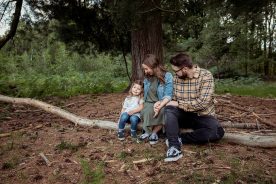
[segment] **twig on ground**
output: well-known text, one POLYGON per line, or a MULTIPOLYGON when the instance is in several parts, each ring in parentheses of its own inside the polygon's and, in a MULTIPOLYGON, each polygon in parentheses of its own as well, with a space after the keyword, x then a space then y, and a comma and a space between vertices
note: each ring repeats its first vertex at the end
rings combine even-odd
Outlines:
POLYGON ((133 164, 135 164, 147 162, 153 160, 150 158, 148 159, 143 159, 135 161, 133 161, 133 164))
POLYGON ((45 153, 39 153, 39 154, 46 163, 47 166, 51 166, 51 163, 44 154, 45 153))
POLYGON ((210 170, 215 169, 221 169, 232 170, 232 168, 231 167, 223 166, 215 166, 209 167, 211 166, 204 166, 206 167, 202 167, 189 169, 187 171, 201 170, 208 169, 210 170))
POLYGON ((252 112, 252 115, 256 117, 260 122, 273 127, 275 128, 276 126, 276 124, 275 124, 271 122, 269 122, 259 117, 256 113, 252 112))

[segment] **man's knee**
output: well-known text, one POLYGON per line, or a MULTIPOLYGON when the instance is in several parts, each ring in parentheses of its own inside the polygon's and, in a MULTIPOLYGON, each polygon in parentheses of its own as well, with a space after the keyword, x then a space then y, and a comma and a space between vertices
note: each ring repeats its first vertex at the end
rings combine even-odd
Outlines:
POLYGON ((207 133, 205 136, 206 141, 211 142, 220 140, 224 135, 224 129, 221 127, 216 127, 216 128, 205 132, 207 133))
POLYGON ((170 106, 165 106, 164 113, 167 115, 172 115, 172 114, 176 115, 178 111, 178 108, 174 106, 168 105, 170 106))

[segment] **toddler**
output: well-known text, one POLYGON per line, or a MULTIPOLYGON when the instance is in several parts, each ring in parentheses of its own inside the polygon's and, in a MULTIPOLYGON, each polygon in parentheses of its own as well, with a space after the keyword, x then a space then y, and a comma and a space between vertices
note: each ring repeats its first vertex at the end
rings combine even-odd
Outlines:
POLYGON ((129 91, 129 95, 125 98, 121 112, 120 118, 118 124, 118 139, 120 140, 124 140, 125 138, 124 132, 125 124, 130 121, 131 127, 131 137, 133 138, 137 138, 137 132, 136 134, 138 122, 139 123, 141 121, 140 116, 140 112, 143 108, 143 102, 144 104, 143 95, 143 85, 142 81, 136 80, 138 81, 133 82, 131 86, 129 91))

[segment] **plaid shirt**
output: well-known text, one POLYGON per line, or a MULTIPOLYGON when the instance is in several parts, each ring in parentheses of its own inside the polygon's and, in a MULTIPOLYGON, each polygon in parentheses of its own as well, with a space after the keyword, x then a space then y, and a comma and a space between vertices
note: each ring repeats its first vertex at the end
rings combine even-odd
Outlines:
POLYGON ((215 110, 214 106, 215 100, 213 96, 214 90, 214 80, 212 74, 208 70, 202 69, 195 65, 194 68, 195 68, 195 72, 192 78, 180 79, 176 74, 174 77, 174 93, 173 100, 178 101, 179 106, 178 107, 188 112, 194 112, 199 114, 197 115, 211 115, 215 116, 215 110))

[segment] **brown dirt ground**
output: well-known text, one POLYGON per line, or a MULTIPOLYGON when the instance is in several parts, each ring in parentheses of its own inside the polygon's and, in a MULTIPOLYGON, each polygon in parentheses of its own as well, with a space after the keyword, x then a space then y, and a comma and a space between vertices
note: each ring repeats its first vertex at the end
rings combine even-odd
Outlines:
MULTIPOLYGON (((257 148, 227 143, 223 140, 217 143, 212 143, 204 145, 186 145, 181 148, 185 157, 174 163, 167 163, 163 162, 166 150, 163 138, 153 147, 147 143, 137 143, 129 137, 124 141, 117 140, 116 131, 96 128, 76 126, 68 121, 38 109, 28 106, 0 103, 0 134, 13 132, 11 136, 0 138, 0 183, 21 183, 98 183, 135 183, 242 183, 276 183, 276 148, 271 149, 257 148), (43 159, 38 154, 42 152, 49 160, 52 166, 47 166, 43 159), (133 161, 149 158, 152 160, 134 165, 133 161)), ((221 121, 229 121, 240 123, 258 123, 260 130, 242 130, 229 129, 225 131, 264 131, 273 128, 262 123, 267 121, 276 125, 276 99, 266 99, 226 95, 217 97, 218 102, 216 106, 218 117, 221 121)), ((66 99, 58 98, 48 98, 43 101, 60 107, 80 116, 97 119, 117 121, 122 102, 126 94, 118 93, 119 94, 82 95, 66 99)))

